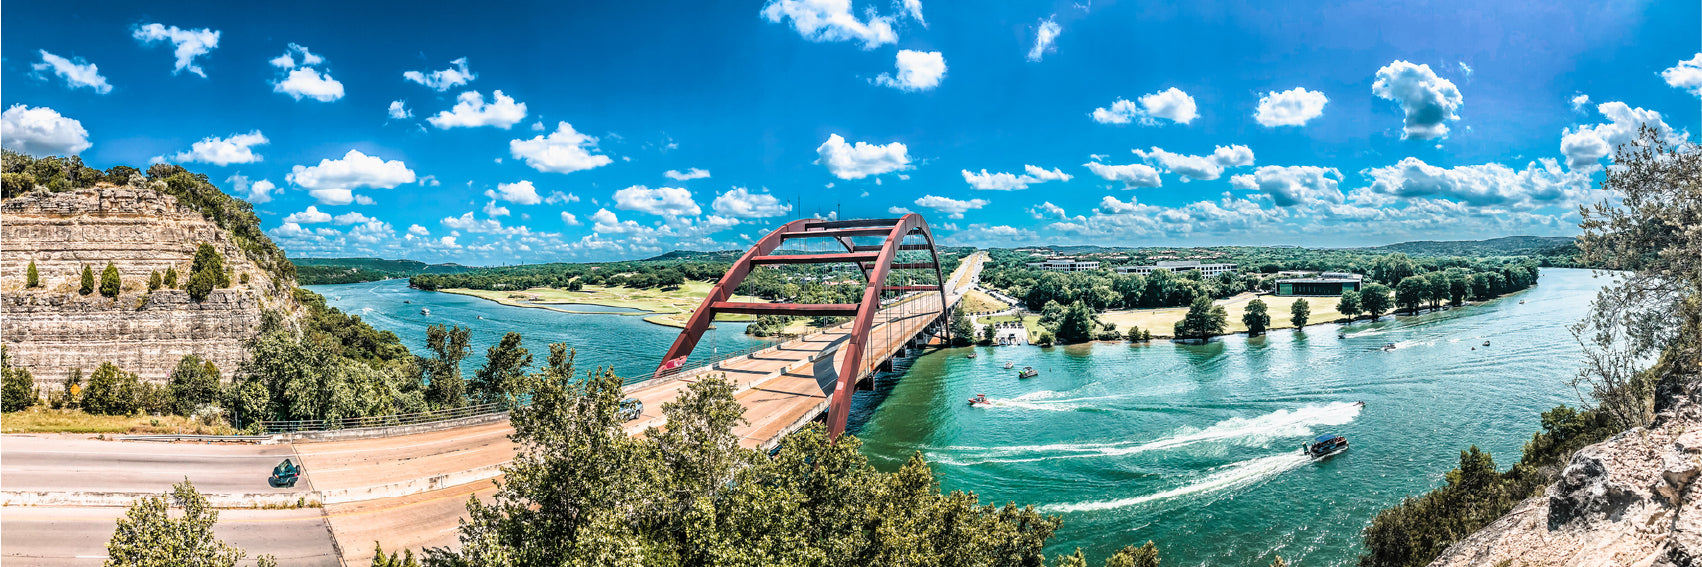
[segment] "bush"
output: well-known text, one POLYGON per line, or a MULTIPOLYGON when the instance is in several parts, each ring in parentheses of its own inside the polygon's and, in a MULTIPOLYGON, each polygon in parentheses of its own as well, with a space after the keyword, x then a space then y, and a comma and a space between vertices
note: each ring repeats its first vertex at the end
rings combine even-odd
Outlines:
POLYGON ((39 390, 35 385, 33 376, 27 369, 15 367, 11 364, 9 353, 4 350, 4 346, 0 346, 0 411, 9 412, 19 411, 33 406, 39 403, 39 390))
POLYGON ((1050 331, 1042 331, 1037 338, 1037 343, 1039 346, 1048 347, 1053 345, 1056 339, 1050 331))
POLYGON ((94 292, 95 288, 95 279, 92 271, 89 267, 85 265, 81 275, 79 294, 86 296, 94 292))
POLYGON ((163 286, 167 288, 174 289, 178 287, 178 273, 175 269, 175 267, 168 267, 163 279, 163 286))
POLYGON ((168 382, 169 396, 172 403, 171 411, 177 415, 190 416, 202 406, 216 402, 220 392, 220 377, 217 369, 210 361, 206 361, 194 355, 187 355, 182 358, 173 371, 168 382))
POLYGON ((151 292, 156 291, 162 287, 163 281, 160 273, 156 270, 150 273, 148 285, 148 291, 151 292))
POLYGON ((90 376, 88 384, 82 394, 82 406, 89 413, 107 415, 130 415, 138 409, 137 397, 140 389, 140 382, 135 374, 124 372, 110 362, 105 362, 90 376))
POLYGON ((219 272, 207 270, 201 270, 193 273, 184 289, 195 302, 203 301, 209 296, 211 291, 216 287, 219 280, 219 272))
POLYGON ((1095 340, 1106 341, 1117 341, 1123 339, 1123 334, 1113 330, 1100 331, 1095 340))
POLYGON ((68 374, 59 392, 50 396, 49 406, 54 409, 69 408, 74 409, 80 407, 83 388, 82 372, 81 368, 73 368, 68 374))
POLYGON ((39 277, 39 273, 35 263, 32 259, 28 265, 26 271, 26 288, 33 288, 40 287, 39 277))
POLYGON ((121 282, 119 273, 115 266, 110 261, 103 271, 101 276, 100 291, 101 295, 110 298, 115 298, 121 292, 121 282))
POLYGON ((34 189, 36 182, 34 177, 26 173, 8 173, 0 174, 0 197, 9 198, 21 195, 34 189))

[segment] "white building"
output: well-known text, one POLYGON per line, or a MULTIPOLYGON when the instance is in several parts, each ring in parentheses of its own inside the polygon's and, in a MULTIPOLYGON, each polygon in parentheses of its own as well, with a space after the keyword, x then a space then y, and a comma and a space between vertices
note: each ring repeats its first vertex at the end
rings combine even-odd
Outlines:
POLYGON ((1039 262, 1028 263, 1027 265, 1031 267, 1043 270, 1072 272, 1079 271, 1090 271, 1099 269, 1101 263, 1097 261, 1079 261, 1067 258, 1055 258, 1039 262))
POLYGON ((1206 277, 1213 277, 1223 273, 1234 273, 1238 267, 1234 264, 1203 264, 1198 261, 1161 261, 1153 266, 1127 266, 1115 268, 1118 273, 1131 274, 1150 274, 1158 269, 1164 269, 1174 273, 1178 273, 1190 270, 1198 270, 1206 277))

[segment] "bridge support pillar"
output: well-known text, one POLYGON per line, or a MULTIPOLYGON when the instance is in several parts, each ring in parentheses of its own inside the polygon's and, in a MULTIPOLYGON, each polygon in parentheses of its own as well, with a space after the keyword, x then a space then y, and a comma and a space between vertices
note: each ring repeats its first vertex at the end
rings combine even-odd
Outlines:
POLYGON ((858 382, 855 389, 861 391, 873 391, 875 388, 875 381, 873 375, 858 382))

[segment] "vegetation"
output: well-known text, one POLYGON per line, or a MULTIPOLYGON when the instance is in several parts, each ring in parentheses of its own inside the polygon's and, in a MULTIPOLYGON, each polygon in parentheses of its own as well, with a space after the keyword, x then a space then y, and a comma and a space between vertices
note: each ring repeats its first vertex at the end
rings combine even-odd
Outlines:
POLYGON ((1179 339, 1205 339, 1215 335, 1222 334, 1226 325, 1227 315, 1223 307, 1216 305, 1211 298, 1202 296, 1193 301, 1186 316, 1174 325, 1174 336, 1179 339))
POLYGON ((161 274, 156 270, 150 272, 148 284, 148 291, 151 292, 156 291, 162 287, 163 283, 161 274))
POLYGON ((1053 332, 1057 342, 1068 344, 1090 341, 1095 339, 1094 331, 1097 324, 1094 313, 1087 305, 1080 303, 1075 303, 1064 309, 1058 320, 1053 332))
POLYGON ((96 286, 95 279, 92 269, 85 265, 82 271, 79 290, 78 294, 86 296, 94 292, 96 286))
POLYGON ((1337 307, 1337 311, 1348 317, 1350 321, 1356 319, 1359 314, 1363 312, 1362 308, 1361 293, 1355 290, 1343 290, 1337 307))
POLYGON ((525 371, 532 361, 532 355, 521 345, 522 339, 520 333, 508 332, 497 345, 488 348, 486 364, 476 373, 469 389, 476 403, 489 403, 515 400, 530 389, 527 384, 525 371))
POLYGON ((1390 310, 1390 289, 1382 284, 1372 283, 1364 286, 1358 294, 1360 310, 1369 316, 1374 321, 1390 310))
POLYGON ((298 282, 302 285, 338 284, 367 282, 398 278, 406 278, 423 274, 450 274, 461 273, 473 269, 459 264, 431 264, 410 260, 387 260, 376 258, 299 258, 292 261, 296 267, 298 282))
POLYGON ((381 545, 375 542, 375 551, 373 560, 371 564, 372 567, 420 567, 420 563, 413 553, 411 549, 406 549, 398 553, 394 552, 386 555, 381 545))
POLYGON ((470 351, 469 343, 470 329, 455 327, 446 328, 441 325, 432 325, 427 328, 427 348, 434 355, 430 358, 420 357, 417 362, 423 373, 423 377, 429 381, 425 394, 426 402, 433 407, 458 407, 466 403, 466 388, 460 373, 460 363, 470 351))
POLYGON ((40 282, 39 273, 35 263, 32 259, 26 269, 26 288, 35 288, 40 287, 40 282))
POLYGON ((120 292, 122 287, 119 273, 117 269, 113 264, 109 262, 102 272, 99 289, 102 296, 115 299, 120 292))
POLYGON ((104 415, 129 415, 137 409, 136 393, 141 384, 135 374, 121 371, 118 367, 110 362, 104 362, 90 375, 88 384, 83 390, 80 400, 81 407, 90 413, 104 415))
POLYGON ((1297 328, 1304 328, 1307 324, 1310 313, 1310 305, 1308 301, 1302 298, 1294 301, 1291 305, 1291 323, 1297 328))
POLYGON ((965 314, 963 309, 952 309, 948 324, 951 338, 952 346, 969 346, 974 340, 975 333, 973 325, 965 314))
POLYGON ((27 409, 38 404, 40 400, 40 393, 35 384, 33 375, 26 369, 12 365, 11 358, 4 345, 0 345, 0 410, 9 413, 27 409))
POLYGON ((224 266, 223 258, 214 247, 207 243, 201 243, 198 247, 191 266, 190 277, 185 289, 194 301, 203 301, 208 297, 213 289, 230 287, 229 275, 224 266))
POLYGON ((168 267, 163 278, 163 287, 174 289, 178 286, 178 273, 174 267, 168 267))
POLYGON ((1256 336, 1264 334, 1270 323, 1270 317, 1267 306, 1262 300, 1254 299, 1248 305, 1247 311, 1242 318, 1243 322, 1248 328, 1249 336, 1256 336))
POLYGON ((194 415, 198 410, 219 400, 221 385, 220 375, 215 365, 194 355, 185 355, 171 373, 167 387, 174 413, 181 416, 194 415))
MULTIPOLYGON (((109 567, 159 567, 192 565, 200 567, 234 567, 247 553, 216 539, 213 528, 220 515, 187 479, 175 485, 170 493, 140 498, 128 508, 124 517, 117 519, 117 528, 107 544, 108 559, 105 564, 109 567), (173 507, 182 508, 181 513, 174 515, 169 511, 173 507)), ((261 567, 276 567, 277 563, 271 556, 262 555, 256 559, 261 567)))

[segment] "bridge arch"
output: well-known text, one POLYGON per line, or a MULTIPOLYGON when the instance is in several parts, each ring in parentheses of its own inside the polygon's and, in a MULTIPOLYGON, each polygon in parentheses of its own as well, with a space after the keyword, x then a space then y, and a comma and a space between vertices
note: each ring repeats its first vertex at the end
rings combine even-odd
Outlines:
POLYGON ((719 313, 765 315, 846 316, 854 318, 848 340, 840 348, 844 354, 830 399, 828 422, 830 437, 837 438, 845 429, 851 403, 851 395, 862 373, 874 319, 885 292, 938 292, 942 309, 949 305, 936 242, 926 221, 919 214, 909 213, 900 218, 849 220, 799 219, 782 225, 759 240, 731 266, 725 275, 714 285, 667 352, 655 376, 661 377, 684 368, 684 363, 719 313), (865 280, 865 288, 859 303, 821 304, 732 302, 733 294, 756 266, 827 263, 856 263, 865 280), (844 253, 773 255, 789 239, 830 238, 846 249, 844 253), (933 269, 938 285, 885 285, 892 269, 933 269), (899 251, 929 251, 932 263, 894 263, 899 251), (856 245, 854 237, 883 237, 879 245, 856 245), (904 244, 906 237, 915 235, 924 241, 919 244, 904 244))

